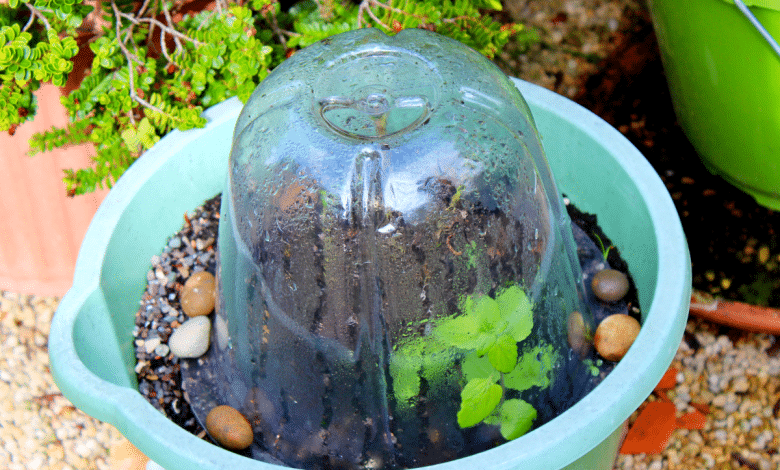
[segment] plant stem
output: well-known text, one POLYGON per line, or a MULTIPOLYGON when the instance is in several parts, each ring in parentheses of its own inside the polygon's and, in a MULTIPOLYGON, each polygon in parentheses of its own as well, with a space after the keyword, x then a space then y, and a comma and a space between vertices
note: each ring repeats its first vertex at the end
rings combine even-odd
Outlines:
POLYGON ((24 5, 27 6, 31 13, 31 17, 25 25, 22 31, 27 31, 31 26, 33 22, 35 17, 39 18, 43 23, 46 29, 47 30, 51 29, 51 26, 45 17, 42 12, 29 3, 25 3, 24 5))
MULTIPOLYGON (((114 1, 112 0, 111 5, 116 16, 115 27, 119 46, 128 63, 129 82, 130 94, 131 99, 145 107, 168 117, 173 120, 177 120, 172 116, 137 95, 135 90, 134 75, 133 57, 135 57, 135 61, 141 63, 139 59, 129 52, 123 41, 119 40, 120 32, 121 18, 123 14, 119 11, 114 1)), ((132 125, 135 126, 136 122, 132 109, 127 112, 132 125)))

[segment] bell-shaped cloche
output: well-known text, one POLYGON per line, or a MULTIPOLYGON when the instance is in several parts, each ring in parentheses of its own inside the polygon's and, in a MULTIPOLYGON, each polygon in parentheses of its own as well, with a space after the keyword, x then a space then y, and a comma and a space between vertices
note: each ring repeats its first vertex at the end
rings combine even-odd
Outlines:
POLYGON ((424 30, 406 30, 390 38, 377 30, 363 29, 328 38, 294 54, 263 81, 245 105, 236 125, 219 231, 218 298, 210 351, 187 366, 185 385, 196 413, 219 404, 230 404, 248 418, 256 434, 250 455, 261 460, 305 468, 401 468, 432 464, 477 452, 517 437, 552 418, 581 395, 574 371, 582 353, 586 330, 592 321, 585 305, 571 223, 549 170, 528 105, 511 81, 492 62, 458 42, 424 30))

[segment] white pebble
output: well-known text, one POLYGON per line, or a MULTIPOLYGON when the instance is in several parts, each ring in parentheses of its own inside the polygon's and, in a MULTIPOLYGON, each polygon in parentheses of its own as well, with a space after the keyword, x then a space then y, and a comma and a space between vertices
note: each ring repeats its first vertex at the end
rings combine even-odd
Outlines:
POLYGON ((177 237, 174 237, 169 241, 168 246, 173 249, 177 249, 181 247, 182 243, 181 238, 177 237))
POLYGON ((760 434, 756 437, 755 441, 751 444, 751 448, 755 450, 761 450, 765 449, 768 443, 773 440, 773 434, 770 430, 765 430, 760 434))
POLYGON ((395 226, 392 224, 388 224, 376 230, 380 233, 383 234, 393 233, 391 232, 395 231, 395 226))
POLYGON ((186 321, 173 332, 170 337, 168 343, 171 352, 175 355, 181 358, 194 358, 202 356, 208 349, 210 340, 211 322, 207 316, 197 316, 186 321))
POLYGON ((739 409, 739 404, 735 401, 729 401, 724 405, 723 409, 725 413, 733 413, 739 409))
POLYGON ((749 381, 744 377, 738 377, 733 380, 732 385, 733 390, 738 393, 746 393, 749 389, 749 381))
POLYGON ((147 339, 143 345, 147 354, 152 354, 155 350, 161 343, 161 339, 158 337, 153 338, 147 339))
POLYGON ((165 344, 160 344, 155 348, 154 353, 157 356, 163 357, 167 356, 170 351, 169 346, 165 344))
POLYGON ((720 377, 717 375, 713 374, 708 377, 708 386, 711 393, 717 394, 721 391, 720 382, 720 377))
POLYGON ((713 399, 712 404, 714 406, 722 408, 724 406, 725 406, 728 400, 726 395, 718 395, 713 399))
POLYGON ((224 350, 229 344, 229 338, 230 340, 228 325, 228 321, 218 314, 215 317, 215 324, 217 340, 217 343, 220 350, 224 350))

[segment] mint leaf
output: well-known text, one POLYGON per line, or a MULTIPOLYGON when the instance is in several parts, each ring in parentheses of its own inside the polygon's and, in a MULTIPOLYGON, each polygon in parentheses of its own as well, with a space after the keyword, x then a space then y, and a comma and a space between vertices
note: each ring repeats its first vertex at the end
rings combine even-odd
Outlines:
POLYGON ((488 358, 492 366, 497 370, 503 373, 508 373, 512 371, 516 365, 518 356, 517 351, 517 344, 511 336, 505 334, 500 336, 490 348, 488 352, 488 358))
POLYGON ((491 376, 491 374, 495 374, 495 369, 491 364, 489 360, 486 356, 480 356, 475 352, 471 352, 465 356, 461 364, 461 368, 464 378, 468 381, 475 378, 486 378, 491 376))
POLYGON ((499 421, 501 428, 500 430, 503 437, 508 440, 512 440, 523 435, 530 430, 537 415, 537 411, 533 406, 521 399, 511 399, 505 401, 502 405, 499 414, 499 421))
POLYGON ((516 367, 504 377, 506 387, 521 391, 529 389, 534 386, 545 388, 549 386, 551 381, 550 374, 557 359, 557 354, 552 346, 537 346, 523 353, 516 367))
POLYGON ((531 303, 527 296, 520 286, 513 285, 504 289, 497 295, 496 302, 500 310, 500 314, 509 324, 509 333, 516 342, 521 342, 530 335, 533 325, 533 312, 531 303))
POLYGON ((476 315, 479 320, 480 326, 480 330, 486 332, 494 330, 502 321, 502 313, 499 305, 496 300, 486 295, 479 298, 473 306, 473 314, 476 315))
POLYGON ((478 319, 473 315, 466 314, 458 316, 454 318, 448 318, 441 322, 434 328, 433 332, 435 337, 448 345, 464 349, 474 349, 481 343, 478 319))
POLYGON ((471 427, 481 422, 493 412, 501 400, 502 392, 501 386, 495 384, 493 379, 489 378, 477 378, 469 381, 461 392, 461 405, 457 415, 457 420, 460 427, 465 428, 471 427))

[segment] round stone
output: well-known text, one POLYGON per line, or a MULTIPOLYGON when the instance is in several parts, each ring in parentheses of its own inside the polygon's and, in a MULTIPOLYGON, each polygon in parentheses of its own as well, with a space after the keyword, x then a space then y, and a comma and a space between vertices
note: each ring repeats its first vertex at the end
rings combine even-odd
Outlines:
POLYGON ((603 301, 608 302, 615 302, 621 299, 627 294, 629 287, 628 277, 622 272, 612 269, 604 269, 596 274, 593 278, 591 285, 593 291, 596 296, 603 301))
POLYGON ((159 344, 154 350, 154 354, 157 356, 163 357, 167 356, 170 351, 169 346, 165 344, 159 344))
POLYGON ((590 345, 588 341, 588 330, 581 312, 575 311, 569 315, 567 328, 569 345, 576 353, 582 357, 586 356, 590 349, 590 345))
POLYGON ((594 344, 597 351, 604 359, 615 362, 621 360, 627 352, 640 332, 640 325, 638 321, 629 315, 621 314, 615 314, 607 317, 600 323, 596 330, 594 338, 594 344))
POLYGON ((216 284, 215 277, 210 273, 206 271, 200 271, 191 275, 185 283, 181 296, 181 302, 182 310, 190 317, 194 317, 203 315, 207 315, 213 311, 215 305, 216 295, 216 284))
POLYGON ((242 450, 250 446, 254 438, 253 430, 249 422, 239 411, 232 407, 227 405, 221 405, 212 409, 208 414, 206 418, 206 427, 208 432, 219 444, 228 449, 235 450, 242 450))
POLYGON ((210 338, 211 323, 207 316, 197 316, 186 321, 180 326, 174 330, 169 339, 168 344, 170 351, 175 355, 181 358, 196 358, 202 356, 208 350, 210 338))

